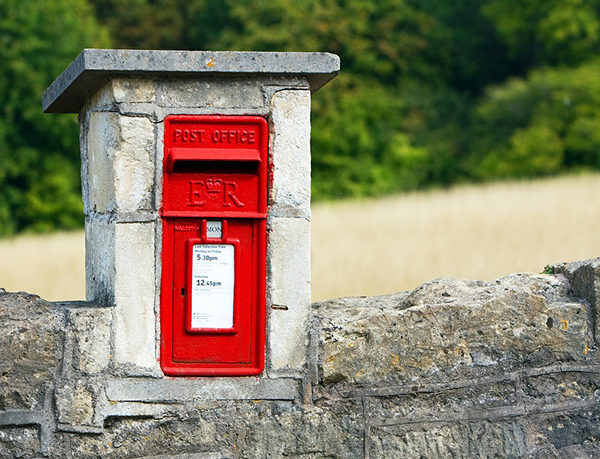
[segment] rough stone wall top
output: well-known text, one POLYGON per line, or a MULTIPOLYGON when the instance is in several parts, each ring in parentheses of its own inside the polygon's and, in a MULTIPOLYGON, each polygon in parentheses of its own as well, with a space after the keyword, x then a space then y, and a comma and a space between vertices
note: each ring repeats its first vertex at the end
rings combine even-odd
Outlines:
POLYGON ((93 93, 111 76, 137 76, 170 75, 187 76, 196 74, 209 75, 240 75, 263 74, 303 75, 307 77, 312 91, 317 90, 336 76, 340 69, 340 61, 338 56, 328 53, 288 52, 175 51, 100 49, 85 49, 47 89, 42 96, 42 107, 44 112, 55 113, 78 112, 85 102, 87 96, 93 93))

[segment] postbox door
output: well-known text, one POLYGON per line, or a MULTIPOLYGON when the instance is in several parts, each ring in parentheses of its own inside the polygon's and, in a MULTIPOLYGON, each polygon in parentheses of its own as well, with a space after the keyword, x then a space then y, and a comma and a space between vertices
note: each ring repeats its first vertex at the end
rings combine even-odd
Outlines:
POLYGON ((170 232, 170 237, 164 237, 164 242, 172 247, 172 265, 163 267, 171 272, 171 276, 164 276, 165 284, 172 285, 170 301, 163 302, 163 324, 170 324, 168 329, 163 328, 163 339, 162 360, 164 373, 172 375, 221 375, 256 374, 260 372, 264 363, 263 351, 264 345, 264 304, 261 300, 264 296, 264 286, 257 280, 264 276, 265 221, 249 219, 209 219, 208 223, 217 221, 222 225, 223 237, 207 237, 207 219, 172 219, 163 230, 170 232), (173 304, 170 310, 164 307, 168 303, 173 304))
POLYGON ((253 272, 256 268, 252 262, 252 224, 247 221, 227 221, 227 237, 218 239, 207 239, 202 236, 202 220, 193 222, 175 222, 174 258, 183 262, 176 262, 174 268, 175 290, 174 307, 174 336, 173 357, 174 361, 186 362, 236 364, 250 363, 251 343, 252 298, 257 295, 252 288, 253 272))

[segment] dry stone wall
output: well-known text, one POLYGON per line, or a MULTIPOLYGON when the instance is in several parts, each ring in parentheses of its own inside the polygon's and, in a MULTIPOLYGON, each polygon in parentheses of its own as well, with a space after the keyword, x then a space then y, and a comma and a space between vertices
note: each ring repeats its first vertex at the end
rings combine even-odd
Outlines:
POLYGON ((228 387, 227 378, 164 378, 153 376, 128 377, 114 361, 111 340, 113 307, 81 302, 50 303, 27 293, 0 293, 0 457, 153 458, 372 457, 600 457, 599 361, 596 343, 600 289, 600 259, 554 266, 552 275, 515 274, 491 282, 469 281, 446 278, 431 281, 410 292, 372 298, 342 298, 312 305, 304 376, 279 377, 267 383, 264 378, 238 378, 228 387))

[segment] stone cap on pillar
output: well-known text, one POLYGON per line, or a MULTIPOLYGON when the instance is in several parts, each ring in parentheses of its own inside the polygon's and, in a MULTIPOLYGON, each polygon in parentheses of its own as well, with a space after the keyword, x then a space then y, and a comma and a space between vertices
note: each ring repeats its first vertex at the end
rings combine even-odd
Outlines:
POLYGON ((340 69, 340 58, 335 54, 316 52, 243 52, 221 51, 175 51, 153 50, 99 49, 84 49, 79 55, 44 92, 42 96, 42 108, 45 113, 77 113, 85 103, 87 98, 112 76, 131 76, 142 77, 165 76, 193 76, 272 75, 298 75, 306 77, 313 92, 320 88, 337 75, 340 69))

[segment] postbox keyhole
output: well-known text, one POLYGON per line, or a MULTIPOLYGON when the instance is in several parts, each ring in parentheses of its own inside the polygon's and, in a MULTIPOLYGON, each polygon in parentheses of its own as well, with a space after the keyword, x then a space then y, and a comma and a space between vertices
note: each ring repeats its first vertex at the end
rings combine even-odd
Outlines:
POLYGON ((182 297, 185 296, 185 288, 181 288, 181 295, 182 297))

